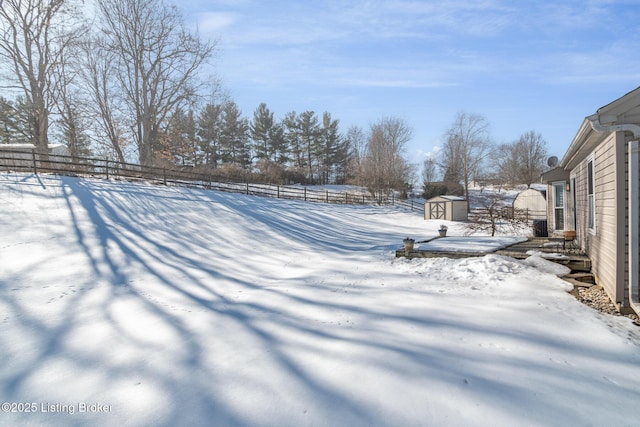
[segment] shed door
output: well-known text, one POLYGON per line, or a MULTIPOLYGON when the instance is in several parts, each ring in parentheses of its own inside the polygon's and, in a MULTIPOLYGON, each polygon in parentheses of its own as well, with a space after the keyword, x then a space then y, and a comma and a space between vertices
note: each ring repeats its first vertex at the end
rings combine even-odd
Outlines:
POLYGON ((446 219, 446 202, 433 202, 431 203, 430 204, 430 219, 446 219))

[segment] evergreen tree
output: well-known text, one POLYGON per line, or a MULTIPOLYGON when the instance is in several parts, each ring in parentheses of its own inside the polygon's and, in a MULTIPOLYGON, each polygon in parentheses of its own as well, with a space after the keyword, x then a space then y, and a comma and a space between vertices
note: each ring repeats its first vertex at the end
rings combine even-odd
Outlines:
POLYGON ((290 153, 285 133, 285 128, 284 123, 280 122, 274 124, 269 131, 269 140, 270 140, 273 153, 273 161, 282 166, 286 164, 290 161, 290 153))
POLYGON ((91 143, 88 132, 88 127, 85 118, 81 114, 79 108, 71 102, 65 103, 64 109, 61 112, 61 118, 58 122, 60 126, 60 139, 66 146, 73 161, 78 162, 80 158, 90 157, 92 153, 90 146, 91 143))
POLYGON ((316 182, 316 170, 319 163, 317 155, 321 131, 318 124, 318 119, 313 111, 305 111, 299 115, 297 120, 298 128, 303 146, 304 156, 304 164, 306 171, 307 180, 311 182, 316 182))
POLYGON ((339 156, 345 154, 343 148, 345 143, 338 130, 339 120, 332 120, 330 113, 324 111, 323 116, 322 127, 320 130, 320 138, 318 139, 317 154, 319 162, 320 180, 320 184, 329 184, 334 176, 337 166, 340 162, 339 156))
POLYGON ((19 97, 13 102, 0 96, 0 143, 7 144, 30 143, 33 141, 33 128, 30 113, 30 109, 25 103, 24 98, 19 97))
POLYGON ((226 101, 222 108, 222 125, 220 138, 220 142, 223 161, 225 163, 237 165, 246 170, 251 164, 251 153, 249 145, 249 124, 247 119, 241 116, 241 112, 235 102, 231 101, 226 101))
POLYGON ((265 103, 261 103, 254 112, 253 120, 250 125, 251 136, 254 144, 253 148, 257 159, 261 159, 274 160, 274 152, 271 137, 273 136, 272 129, 274 125, 274 116, 265 103))
POLYGON ((64 0, 41 1, 37 0, 11 1, 0 1, 0 61, 12 72, 4 74, 7 80, 3 82, 4 87, 12 87, 20 91, 25 100, 24 105, 29 113, 29 136, 37 151, 46 155, 48 151, 50 124, 50 115, 62 83, 56 79, 58 75, 56 70, 68 60, 67 49, 84 33, 84 29, 77 19, 79 15, 73 5, 64 0))
POLYGON ((163 139, 166 145, 159 150, 163 156, 173 164, 184 166, 196 166, 201 163, 201 159, 196 138, 196 126, 192 109, 187 114, 179 107, 170 118, 166 132, 166 138, 163 139))
POLYGON ((296 112, 293 111, 286 114, 283 120, 285 143, 291 156, 292 167, 299 169, 302 169, 304 165, 304 160, 302 143, 301 132, 300 130, 296 112))
POLYGON ((200 150, 203 156, 202 160, 203 164, 215 169, 220 166, 221 157, 220 148, 220 139, 222 132, 222 106, 218 104, 206 104, 198 116, 197 121, 196 132, 200 150))

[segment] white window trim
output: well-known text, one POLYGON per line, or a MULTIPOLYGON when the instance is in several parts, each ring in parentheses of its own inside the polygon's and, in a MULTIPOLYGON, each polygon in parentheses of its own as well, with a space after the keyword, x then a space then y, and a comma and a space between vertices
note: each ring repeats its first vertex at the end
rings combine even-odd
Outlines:
POLYGON ((570 190, 568 196, 570 200, 571 205, 569 209, 570 224, 572 230, 578 230, 577 205, 577 188, 576 188, 578 180, 576 174, 571 174, 569 180, 570 190))
POLYGON ((596 205, 597 207, 596 198, 597 193, 596 186, 596 171, 595 156, 592 154, 587 158, 585 166, 586 187, 586 191, 587 215, 586 222, 587 230, 590 234, 595 235, 597 231, 597 214, 596 205), (591 227, 589 223, 589 219, 591 208, 591 202, 589 198, 589 175, 588 171, 589 167, 589 163, 593 164, 592 165, 593 202, 593 227, 591 227))
POLYGON ((567 207, 566 198, 566 194, 565 190, 566 186, 566 181, 557 181, 552 183, 552 193, 553 231, 563 231, 567 229, 566 225, 567 219, 566 211, 567 207), (556 221, 556 209, 561 209, 556 207, 556 186, 561 187, 561 191, 563 192, 562 208, 563 226, 562 228, 558 228, 556 221))

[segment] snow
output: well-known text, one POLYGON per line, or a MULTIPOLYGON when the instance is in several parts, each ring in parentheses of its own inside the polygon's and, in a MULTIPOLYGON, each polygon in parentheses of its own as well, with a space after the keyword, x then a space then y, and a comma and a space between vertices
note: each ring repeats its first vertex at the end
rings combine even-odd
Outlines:
MULTIPOLYGON (((635 425, 640 394, 640 331, 628 319, 604 315, 584 306, 566 292, 571 287, 557 276, 565 273, 537 255, 523 261, 493 254, 463 259, 431 258, 409 260, 393 256, 407 235, 419 241, 434 238, 442 221, 424 221, 421 216, 390 207, 325 205, 191 189, 71 178, 0 173, 0 396, 2 425, 103 425, 346 426, 635 425)), ((464 250, 463 228, 458 223, 447 223, 450 237, 431 242, 458 240, 458 249, 464 250)), ((476 236, 468 240, 471 251, 479 240, 492 240, 476 236)))
POLYGON ((453 237, 446 237, 432 240, 415 246, 416 249, 438 252, 453 252, 476 253, 481 253, 492 252, 526 240, 528 238, 521 236, 499 236, 495 237, 481 236, 457 236, 453 237))

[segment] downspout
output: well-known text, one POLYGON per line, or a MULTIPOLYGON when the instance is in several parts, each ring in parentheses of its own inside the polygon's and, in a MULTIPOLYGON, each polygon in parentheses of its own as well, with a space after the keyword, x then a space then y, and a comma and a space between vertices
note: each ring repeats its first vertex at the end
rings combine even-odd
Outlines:
POLYGON ((640 272, 640 226, 638 218, 638 213, 640 212, 639 191, 640 157, 639 147, 640 131, 640 126, 632 124, 625 124, 606 126, 601 125, 597 114, 594 119, 589 118, 590 125, 595 131, 602 132, 628 131, 632 133, 634 140, 630 141, 628 145, 628 179, 629 183, 628 194, 629 203, 628 222, 629 235, 628 250, 629 254, 628 258, 629 266, 628 280, 629 284, 629 302, 632 308, 636 313, 640 314, 640 288, 639 284, 640 272))

